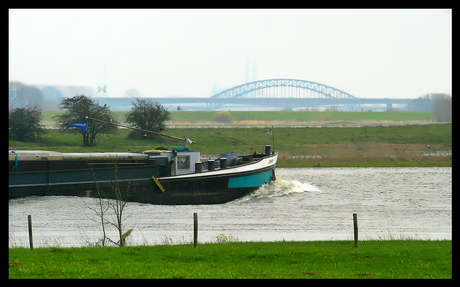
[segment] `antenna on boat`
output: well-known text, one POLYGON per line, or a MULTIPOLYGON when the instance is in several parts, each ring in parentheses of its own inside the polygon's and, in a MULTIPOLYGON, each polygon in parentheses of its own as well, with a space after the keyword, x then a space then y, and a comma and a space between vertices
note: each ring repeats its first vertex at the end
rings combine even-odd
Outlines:
POLYGON ((84 118, 106 123, 116 125, 116 126, 126 128, 140 131, 157 135, 173 139, 182 141, 184 142, 184 146, 187 147, 187 143, 196 143, 196 142, 191 140, 188 138, 182 138, 169 135, 161 133, 151 131, 133 127, 125 126, 119 124, 115 124, 111 122, 113 121, 105 121, 87 116, 84 118))

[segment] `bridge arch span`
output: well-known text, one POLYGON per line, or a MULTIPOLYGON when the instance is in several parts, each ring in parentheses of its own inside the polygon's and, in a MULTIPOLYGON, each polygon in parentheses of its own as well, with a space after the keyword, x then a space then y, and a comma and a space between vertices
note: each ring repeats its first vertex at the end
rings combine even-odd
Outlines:
POLYGON ((294 79, 269 79, 263 80, 255 81, 236 86, 218 93, 211 97, 214 98, 254 98, 259 97, 282 98, 290 98, 294 97, 301 98, 333 98, 350 99, 357 98, 348 93, 330 86, 310 81, 294 79), (298 89, 311 91, 314 93, 299 93, 287 92, 286 89, 298 89), (272 93, 266 93, 258 96, 256 91, 271 89, 275 91, 272 93))

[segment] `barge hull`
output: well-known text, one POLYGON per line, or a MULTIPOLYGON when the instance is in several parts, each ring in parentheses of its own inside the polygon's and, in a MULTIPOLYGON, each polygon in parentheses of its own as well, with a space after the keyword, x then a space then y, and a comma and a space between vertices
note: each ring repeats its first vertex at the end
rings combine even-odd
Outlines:
POLYGON ((218 204, 228 202, 243 196, 255 190, 264 184, 274 181, 277 153, 257 163, 244 166, 206 172, 190 174, 182 176, 167 176, 157 178, 158 184, 153 177, 155 168, 149 169, 139 166, 120 167, 118 171, 119 177, 109 176, 111 169, 102 169, 93 174, 87 170, 82 170, 69 172, 64 170, 48 172, 30 172, 29 176, 43 179, 41 180, 31 180, 30 184, 26 183, 18 183, 10 177, 9 198, 15 198, 29 196, 45 196, 49 195, 70 196, 114 198, 114 185, 123 192, 129 190, 129 195, 123 199, 127 201, 153 204, 172 205, 218 204), (65 173, 68 180, 64 182, 60 182, 52 178, 63 178, 60 173, 65 173), (72 182, 71 178, 80 180, 72 182), (160 185, 165 191, 161 191, 160 185))

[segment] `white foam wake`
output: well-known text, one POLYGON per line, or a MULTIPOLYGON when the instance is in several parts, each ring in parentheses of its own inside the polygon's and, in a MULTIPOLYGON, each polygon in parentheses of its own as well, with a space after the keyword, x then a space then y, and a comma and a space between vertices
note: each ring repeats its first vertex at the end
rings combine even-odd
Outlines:
POLYGON ((242 198, 244 201, 257 198, 268 198, 284 196, 295 193, 312 192, 320 192, 320 189, 313 185, 306 183, 302 183, 296 180, 292 181, 286 181, 281 179, 277 177, 276 180, 268 184, 265 184, 253 192, 249 194, 242 198))

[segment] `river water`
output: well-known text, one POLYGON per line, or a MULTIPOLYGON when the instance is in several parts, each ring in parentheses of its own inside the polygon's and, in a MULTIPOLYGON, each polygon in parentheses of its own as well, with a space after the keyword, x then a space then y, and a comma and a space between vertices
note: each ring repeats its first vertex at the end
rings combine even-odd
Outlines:
MULTIPOLYGON (((193 241, 193 213, 198 213, 199 229, 198 242, 237 241, 316 240, 353 240, 353 213, 358 213, 359 239, 452 239, 452 168, 277 168, 277 180, 244 197, 225 204, 209 205, 167 206, 133 203, 128 203, 125 212, 128 216, 124 222, 125 230, 134 228, 126 243, 131 245, 154 244, 174 244, 189 243, 193 241)), ((50 197, 32 197, 9 200, 9 246, 28 246, 27 215, 31 213, 33 222, 34 246, 85 246, 101 238, 101 229, 94 212, 87 207, 97 207, 97 199, 73 197, 54 196, 50 197)), ((116 239, 116 232, 113 227, 107 226, 109 236, 116 239)))

